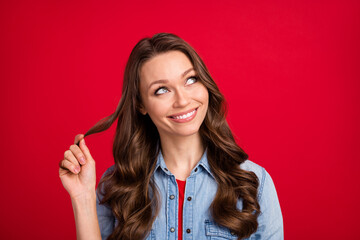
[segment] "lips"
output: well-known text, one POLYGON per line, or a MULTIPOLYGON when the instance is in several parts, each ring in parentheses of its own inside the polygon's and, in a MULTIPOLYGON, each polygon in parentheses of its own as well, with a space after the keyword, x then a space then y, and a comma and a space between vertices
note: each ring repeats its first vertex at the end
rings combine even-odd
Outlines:
POLYGON ((189 118, 195 114, 198 108, 194 108, 196 109, 192 109, 188 111, 183 112, 169 116, 167 117, 174 119, 178 119, 178 120, 182 119, 186 119, 189 118))

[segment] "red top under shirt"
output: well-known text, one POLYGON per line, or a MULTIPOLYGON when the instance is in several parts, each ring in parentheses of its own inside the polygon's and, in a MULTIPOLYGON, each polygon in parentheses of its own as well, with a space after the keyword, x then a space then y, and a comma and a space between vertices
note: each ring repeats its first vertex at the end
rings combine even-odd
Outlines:
POLYGON ((184 181, 176 179, 178 185, 179 193, 179 203, 178 220, 178 239, 182 240, 182 225, 183 207, 184 197, 185 187, 186 181, 184 181))

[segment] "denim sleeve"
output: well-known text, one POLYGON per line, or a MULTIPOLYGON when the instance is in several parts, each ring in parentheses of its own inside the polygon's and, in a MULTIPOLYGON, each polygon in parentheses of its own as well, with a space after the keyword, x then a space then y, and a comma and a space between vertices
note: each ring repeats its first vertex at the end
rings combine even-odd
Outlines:
POLYGON ((282 214, 276 190, 274 183, 271 177, 267 171, 263 167, 260 181, 260 185, 258 198, 261 212, 258 218, 259 225, 258 230, 255 234, 254 239, 279 240, 284 240, 283 219, 282 214))
MULTIPOLYGON (((103 240, 107 239, 109 235, 113 232, 114 226, 115 218, 110 207, 106 204, 100 204, 101 199, 102 201, 103 196, 99 188, 97 188, 96 191, 96 200, 97 216, 98 218, 101 235, 102 240, 103 240)), ((111 169, 109 168, 103 175, 102 177, 111 169)))

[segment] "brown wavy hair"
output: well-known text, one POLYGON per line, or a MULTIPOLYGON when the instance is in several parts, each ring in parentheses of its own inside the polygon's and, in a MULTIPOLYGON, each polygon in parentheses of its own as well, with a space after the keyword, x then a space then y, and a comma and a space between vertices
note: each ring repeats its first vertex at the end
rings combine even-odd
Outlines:
POLYGON ((218 184, 217 192, 210 208, 213 219, 216 223, 229 229, 237 235, 239 239, 248 237, 257 230, 258 225, 257 218, 260 212, 260 207, 257 199, 258 179, 253 172, 242 170, 240 166, 249 156, 238 146, 226 121, 226 105, 223 97, 203 61, 189 44, 174 34, 166 33, 159 33, 150 38, 144 38, 137 43, 130 55, 124 73, 122 95, 115 112, 109 116, 101 120, 88 131, 85 136, 107 130, 117 118, 118 120, 113 146, 114 169, 102 178, 97 189, 102 189, 103 198, 100 204, 108 204, 111 208, 119 223, 108 239, 134 240, 143 239, 148 235, 159 210, 160 199, 156 185, 152 177, 159 151, 160 139, 157 129, 148 115, 140 114, 141 99, 139 90, 140 78, 140 69, 144 63, 156 55, 170 51, 180 51, 188 57, 198 75, 200 81, 208 88, 209 98, 209 105, 207 113, 199 131, 206 150, 209 164, 218 184), (242 210, 237 209, 237 201, 242 198, 243 206, 242 210))

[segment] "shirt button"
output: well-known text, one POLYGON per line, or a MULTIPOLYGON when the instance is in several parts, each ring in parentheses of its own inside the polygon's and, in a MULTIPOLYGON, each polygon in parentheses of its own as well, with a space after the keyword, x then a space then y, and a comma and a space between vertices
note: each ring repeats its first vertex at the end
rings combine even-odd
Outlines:
POLYGON ((193 199, 190 197, 188 197, 187 200, 190 201, 193 199))
POLYGON ((172 226, 170 229, 171 232, 174 232, 175 230, 174 226, 173 228, 172 226))
POLYGON ((170 195, 169 199, 170 198, 172 200, 176 197, 174 195, 170 195))
POLYGON ((235 235, 235 234, 232 230, 230 233, 231 235, 235 235))
POLYGON ((188 233, 191 233, 191 230, 190 229, 186 229, 187 234, 188 233))

